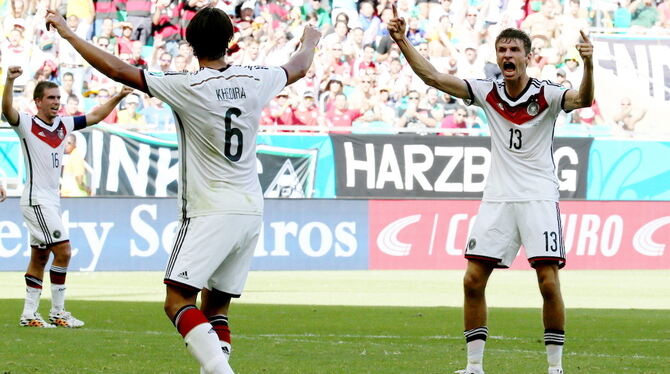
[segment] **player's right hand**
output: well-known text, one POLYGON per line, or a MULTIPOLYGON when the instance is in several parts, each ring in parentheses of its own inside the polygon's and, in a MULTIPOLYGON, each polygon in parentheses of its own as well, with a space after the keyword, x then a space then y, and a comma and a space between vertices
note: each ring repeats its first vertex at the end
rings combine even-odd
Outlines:
POLYGON ((7 75, 6 79, 9 80, 7 81, 12 80, 12 81, 21 75, 22 75, 23 71, 22 72, 22 67, 18 66, 9 66, 7 71, 7 75))
POLYGON ((128 95, 134 91, 134 89, 128 86, 126 86, 124 85, 119 93, 120 96, 124 97, 128 95))
POLYGON ((307 25, 304 29, 302 38, 301 39, 301 44, 308 43, 308 44, 312 44, 316 47, 321 37, 321 33, 319 30, 312 26, 307 25))
POLYGON ((71 31, 66 22, 64 18, 57 12, 48 8, 47 12, 46 19, 47 30, 51 27, 55 28, 61 37, 64 37, 67 33, 71 31))
POLYGON ((393 14, 393 18, 387 23, 387 28, 392 39, 396 41, 396 42, 400 40, 405 36, 406 32, 406 22, 404 18, 398 17, 397 9, 395 5, 392 6, 393 14))

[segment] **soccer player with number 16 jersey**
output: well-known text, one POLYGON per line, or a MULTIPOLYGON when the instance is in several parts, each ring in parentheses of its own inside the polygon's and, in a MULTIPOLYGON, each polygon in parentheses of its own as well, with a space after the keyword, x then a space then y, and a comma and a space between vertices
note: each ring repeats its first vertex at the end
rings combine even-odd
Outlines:
POLYGON ((299 50, 282 67, 230 66, 225 59, 228 45, 234 34, 232 22, 222 10, 210 7, 199 10, 187 27, 186 38, 199 62, 200 70, 194 73, 154 74, 140 70, 99 49, 76 36, 58 13, 50 10, 47 15, 47 24, 52 26, 94 67, 111 78, 159 98, 172 107, 176 119, 180 159, 178 201, 181 226, 175 238, 172 253, 168 262, 164 280, 166 287, 165 311, 185 340, 188 350, 200 363, 202 372, 221 374, 233 373, 228 361, 231 347, 228 313, 231 298, 241 296, 262 223, 263 197, 256 169, 256 137, 262 108, 283 88, 303 77, 312 63, 315 48, 320 38, 320 32, 312 27, 305 27, 299 50), (202 289, 201 310, 195 306, 196 298, 202 289))

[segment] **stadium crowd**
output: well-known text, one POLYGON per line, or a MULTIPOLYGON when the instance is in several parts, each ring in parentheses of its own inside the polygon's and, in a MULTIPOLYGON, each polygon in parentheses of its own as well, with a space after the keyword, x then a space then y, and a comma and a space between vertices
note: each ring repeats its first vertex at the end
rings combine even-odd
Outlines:
MULTIPOLYGON (((386 23, 392 16, 391 4, 395 4, 408 23, 408 36, 417 49, 440 70, 464 78, 478 77, 497 78, 500 72, 495 62, 494 38, 505 27, 518 27, 528 32, 532 39, 533 58, 529 71, 532 77, 550 80, 567 87, 577 87, 581 79, 581 63, 574 46, 579 41, 579 31, 595 27, 614 33, 670 34, 670 0, 598 0, 369 0, 359 1, 337 0, 5 0, 0 3, 3 33, 0 84, 4 84, 7 66, 20 65, 26 73, 15 81, 15 104, 19 111, 35 113, 32 92, 37 80, 50 80, 62 86, 62 113, 72 115, 89 111, 116 93, 121 87, 89 66, 69 44, 47 29, 43 20, 48 6, 55 7, 65 16, 70 27, 92 43, 139 67, 158 72, 197 70, 197 62, 184 38, 184 30, 198 9, 208 6, 220 7, 234 19, 236 34, 229 51, 229 62, 242 65, 283 65, 296 48, 305 22, 318 27, 324 35, 312 67, 305 78, 281 92, 264 111, 261 121, 264 131, 291 131, 291 125, 321 126, 317 129, 294 128, 302 132, 397 132, 406 128, 440 134, 486 134, 486 119, 480 111, 425 85, 410 69, 389 36, 386 23)), ((130 95, 104 121, 126 129, 147 132, 168 132, 174 130, 174 120, 170 108, 160 101, 138 92, 130 95)), ((607 125, 596 98, 594 105, 559 117, 559 124, 607 125)), ((609 113, 621 129, 632 131, 644 115, 644 108, 624 97, 619 113, 609 113)))

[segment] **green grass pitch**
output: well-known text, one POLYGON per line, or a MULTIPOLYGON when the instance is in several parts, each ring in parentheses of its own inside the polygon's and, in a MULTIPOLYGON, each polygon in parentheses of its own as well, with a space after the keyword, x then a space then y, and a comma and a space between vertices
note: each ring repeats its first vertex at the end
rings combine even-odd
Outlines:
MULTIPOLYGON (((465 357, 460 307, 390 307, 235 304, 230 312, 234 351, 230 362, 238 374, 265 373, 308 374, 364 373, 385 374, 395 373, 444 374, 463 368, 465 357)), ((88 324, 79 330, 19 328, 17 319, 23 303, 18 299, 0 299, 0 315, 2 338, 0 342, 0 374, 41 373, 198 373, 197 365, 184 348, 183 341, 162 312, 162 304, 157 302, 98 301, 71 300, 67 307, 88 324)), ((623 310, 569 309, 567 339, 564 357, 565 373, 612 374, 670 374, 670 318, 668 310, 623 310)), ((535 308, 491 308, 489 315, 490 334, 485 357, 486 374, 547 373, 539 310, 535 308)), ((49 301, 44 299, 40 308, 43 314, 48 313, 49 301)))

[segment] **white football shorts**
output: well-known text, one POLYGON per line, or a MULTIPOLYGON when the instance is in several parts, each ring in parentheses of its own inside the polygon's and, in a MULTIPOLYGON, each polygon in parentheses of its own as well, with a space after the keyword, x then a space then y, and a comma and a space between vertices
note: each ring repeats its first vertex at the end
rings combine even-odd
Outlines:
POLYGON ((30 245, 45 248, 69 240, 69 234, 63 224, 60 213, 60 207, 55 205, 38 205, 32 206, 22 205, 21 208, 24 219, 30 233, 30 245))
POLYGON ((229 294, 234 297, 239 297, 243 291, 262 225, 262 215, 221 214, 194 217, 182 220, 180 228, 174 239, 173 250, 166 267, 164 283, 171 285, 199 290, 203 288, 212 289, 229 294))
POLYGON ((559 203, 551 201, 526 201, 522 202, 482 202, 466 246, 465 257, 469 259, 492 262, 498 267, 506 268, 510 267, 518 253, 521 245, 523 245, 529 262, 533 266, 536 261, 557 261, 560 269, 565 265, 565 252, 562 234, 562 226, 560 216, 559 203))

